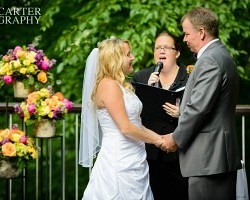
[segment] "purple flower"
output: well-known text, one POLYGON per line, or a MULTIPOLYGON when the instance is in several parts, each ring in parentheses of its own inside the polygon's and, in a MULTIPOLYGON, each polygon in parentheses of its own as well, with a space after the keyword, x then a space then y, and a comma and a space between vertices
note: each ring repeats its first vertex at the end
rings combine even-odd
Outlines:
POLYGON ((5 145, 3 144, 7 143, 11 141, 7 138, 5 138, 1 141, 1 145, 5 145))
POLYGON ((27 49, 28 51, 32 51, 37 52, 37 50, 36 50, 34 45, 33 44, 29 44, 27 49))
POLYGON ((14 106, 14 112, 19 113, 17 114, 21 117, 19 118, 24 118, 24 114, 21 108, 20 109, 20 105, 16 104, 14 106))
POLYGON ((35 57, 36 61, 40 62, 43 58, 45 56, 42 50, 38 50, 36 56, 35 57))
POLYGON ((36 112, 36 108, 35 104, 32 104, 28 105, 28 110, 30 114, 35 114, 36 112))
POLYGON ((14 107, 14 112, 19 113, 21 109, 19 105, 17 104, 15 104, 14 107))
POLYGON ((6 75, 3 77, 4 82, 8 85, 12 83, 13 81, 13 80, 12 76, 6 75))

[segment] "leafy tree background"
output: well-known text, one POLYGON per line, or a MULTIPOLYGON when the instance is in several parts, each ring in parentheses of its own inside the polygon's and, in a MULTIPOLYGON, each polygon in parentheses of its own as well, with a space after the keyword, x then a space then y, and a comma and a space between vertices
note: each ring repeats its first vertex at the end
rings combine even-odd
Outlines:
MULTIPOLYGON (((237 64, 239 74, 241 78, 240 83, 240 95, 238 104, 249 104, 250 96, 248 89, 250 85, 250 60, 249 56, 250 38, 250 20, 249 16, 250 0, 182 0, 178 1, 174 0, 130 0, 126 1, 120 0, 27 0, 0 0, 0 7, 41 7, 41 16, 39 20, 39 24, 28 25, 22 24, 0 24, 1 35, 0 46, 0 54, 3 55, 10 49, 18 45, 26 45, 32 43, 36 45, 46 53, 49 58, 55 58, 57 63, 53 70, 56 83, 55 90, 63 92, 63 94, 77 104, 81 102, 81 97, 84 67, 86 58, 92 49, 101 41, 112 36, 127 39, 131 41, 133 52, 136 58, 134 65, 134 71, 153 65, 153 45, 154 39, 157 33, 163 31, 168 31, 177 36, 182 40, 183 36, 180 20, 183 15, 192 8, 200 6, 208 7, 218 14, 220 21, 220 38, 224 44, 228 47, 237 64)), ((71 163, 74 158, 74 127, 69 125, 66 134, 67 148, 66 162, 71 163)), ((74 199, 74 178, 70 178, 73 174, 73 166, 67 164, 66 169, 67 182, 66 191, 66 199, 74 199)), ((192 54, 183 42, 182 47, 182 54, 180 59, 185 65, 194 64, 192 54)), ((81 195, 87 182, 87 170, 79 167, 79 194, 81 195)), ((9 86, 2 86, 0 94, 0 101, 4 102, 7 96, 10 101, 18 101, 12 98, 13 89, 9 86)), ((249 140, 249 119, 246 119, 246 127, 247 143, 249 140)), ((247 165, 250 160, 250 156, 247 144, 247 149, 246 153, 247 165)), ((55 188, 61 188, 59 184, 55 188)), ((58 194, 60 194, 60 189, 58 189, 58 194)))

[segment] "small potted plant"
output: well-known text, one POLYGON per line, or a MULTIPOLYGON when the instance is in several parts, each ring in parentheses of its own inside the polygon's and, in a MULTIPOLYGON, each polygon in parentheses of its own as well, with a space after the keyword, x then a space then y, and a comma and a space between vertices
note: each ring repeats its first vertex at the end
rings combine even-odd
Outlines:
POLYGON ((33 92, 28 95, 27 99, 19 104, 14 106, 15 108, 15 112, 19 114, 20 117, 24 119, 24 122, 28 125, 35 123, 35 133, 37 137, 52 137, 55 133, 55 120, 63 119, 68 112, 73 108, 73 103, 64 97, 62 93, 58 92, 54 93, 51 89, 45 88, 33 92))
POLYGON ((30 160, 35 159, 37 155, 37 149, 35 148, 33 139, 26 136, 25 132, 22 132, 24 131, 18 129, 17 125, 13 125, 12 129, 8 129, 8 128, 0 130, 0 177, 3 178, 13 178, 18 176, 23 168, 26 166, 26 162, 30 160))
POLYGON ((35 46, 30 44, 28 47, 24 46, 23 47, 17 46, 13 49, 8 50, 7 54, 2 57, 0 63, 0 87, 6 84, 7 85, 14 84, 14 97, 20 97, 25 98, 31 91, 41 89, 39 88, 46 87, 53 84, 53 79, 52 74, 47 71, 51 70, 56 61, 53 59, 50 60, 44 53, 42 49, 36 49, 35 46))

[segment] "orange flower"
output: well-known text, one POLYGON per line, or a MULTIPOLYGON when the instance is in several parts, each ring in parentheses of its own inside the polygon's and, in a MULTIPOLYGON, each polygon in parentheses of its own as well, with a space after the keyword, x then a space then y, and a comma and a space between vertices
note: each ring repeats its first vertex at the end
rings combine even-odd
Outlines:
POLYGON ((9 142, 5 143, 2 147, 2 152, 3 156, 14 157, 16 156, 16 149, 14 144, 9 142))
POLYGON ((35 91, 35 92, 29 94, 27 99, 27 103, 30 104, 31 104, 35 103, 38 98, 40 97, 39 92, 35 91))
POLYGON ((26 134, 22 131, 18 129, 14 128, 10 130, 12 131, 10 132, 18 134, 22 136, 24 136, 26 134))
POLYGON ((49 106, 50 110, 54 111, 55 110, 58 108, 61 102, 59 102, 57 98, 53 98, 53 97, 49 99, 46 99, 45 101, 48 106, 49 106))
POLYGON ((61 92, 57 92, 52 96, 57 96, 58 98, 58 100, 62 101, 64 98, 63 94, 61 92))
POLYGON ((188 65, 186 68, 188 74, 190 74, 192 71, 194 67, 194 65, 188 65))
POLYGON ((9 137, 11 133, 9 129, 3 129, 5 130, 0 130, 0 136, 3 138, 9 138, 9 137))
POLYGON ((42 83, 46 83, 47 81, 47 74, 43 71, 39 72, 39 74, 37 76, 38 81, 40 81, 42 83))

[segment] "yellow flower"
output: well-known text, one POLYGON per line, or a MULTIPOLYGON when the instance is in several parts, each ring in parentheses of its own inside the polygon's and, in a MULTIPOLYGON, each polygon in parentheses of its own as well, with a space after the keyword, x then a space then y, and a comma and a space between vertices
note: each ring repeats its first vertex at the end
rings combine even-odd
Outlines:
POLYGON ((34 63, 36 61, 35 58, 35 57, 37 53, 33 51, 29 52, 28 52, 26 56, 26 58, 31 62, 29 63, 34 63))
POLYGON ((12 73, 11 64, 9 63, 5 63, 3 66, 3 67, 0 72, 1 75, 12 75, 12 73))
POLYGON ((37 157, 37 153, 35 149, 35 148, 28 146, 27 150, 29 154, 30 154, 33 159, 35 159, 37 157))
POLYGON ((50 109, 48 105, 43 101, 41 105, 41 107, 37 108, 37 114, 43 116, 49 115, 48 114, 50 111, 50 109))
POLYGON ((30 120, 30 114, 27 109, 26 111, 25 109, 24 114, 24 119, 25 123, 29 118, 30 120))
POLYGON ((37 69, 37 68, 34 64, 32 64, 28 66, 27 65, 27 69, 28 73, 35 74, 37 69))
POLYGON ((16 52, 16 55, 18 58, 26 56, 24 55, 26 54, 24 50, 20 49, 16 52))
POLYGON ((39 72, 39 74, 37 76, 38 81, 43 82, 41 83, 46 83, 47 81, 47 76, 45 72, 43 71, 39 72))
POLYGON ((24 60, 23 63, 25 66, 29 66, 31 62, 29 61, 31 60, 24 60))
POLYGON ((2 147, 2 152, 3 156, 14 157, 16 156, 16 150, 15 145, 9 142, 5 143, 2 147))
POLYGON ((19 142, 21 137, 21 135, 17 133, 12 133, 10 136, 10 140, 14 142, 19 142))
POLYGON ((21 64, 19 60, 16 60, 12 61, 12 62, 15 68, 20 68, 21 66, 21 64))
POLYGON ((14 146, 15 144, 16 151, 16 155, 20 157, 22 157, 26 155, 27 155, 28 151, 27 150, 28 148, 25 144, 21 143, 15 143, 14 146))
POLYGON ((50 91, 48 90, 49 89, 43 88, 39 91, 39 95, 42 97, 49 98, 50 96, 50 91))
POLYGON ((27 68, 21 68, 20 71, 21 74, 26 74, 27 72, 27 68))
POLYGON ((49 112, 48 116, 49 118, 53 118, 54 117, 54 113, 52 111, 50 112, 49 112))

